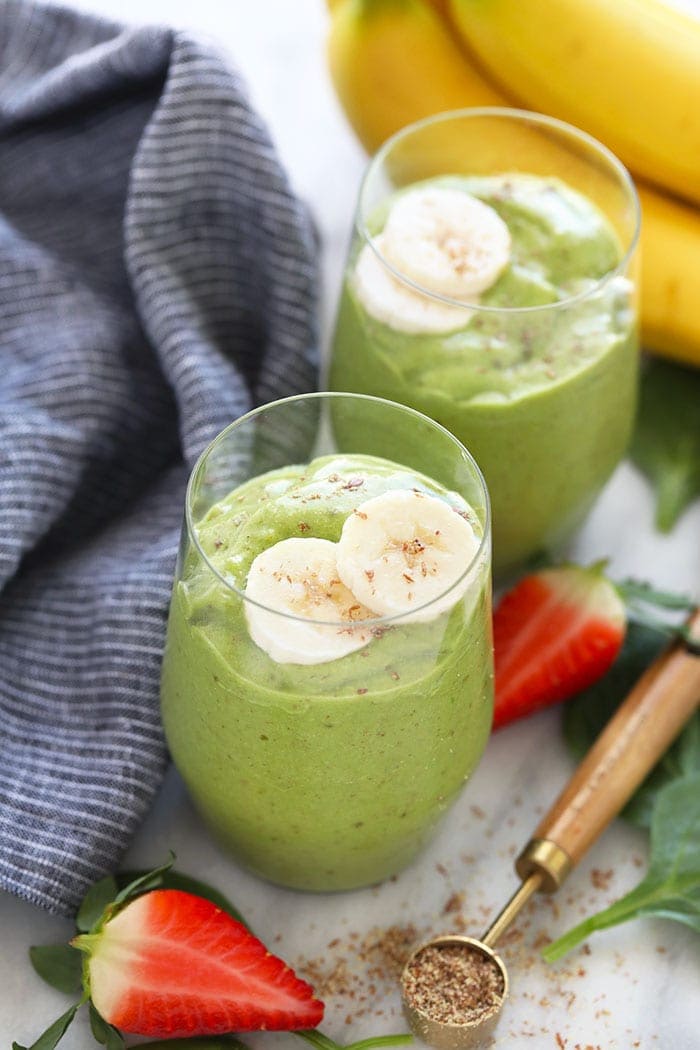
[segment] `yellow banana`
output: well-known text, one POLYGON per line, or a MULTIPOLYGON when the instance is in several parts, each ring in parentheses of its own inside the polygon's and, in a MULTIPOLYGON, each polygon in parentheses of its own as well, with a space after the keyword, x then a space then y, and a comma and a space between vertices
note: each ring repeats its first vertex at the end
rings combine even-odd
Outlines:
POLYGON ((700 368, 700 210, 666 196, 642 184, 638 184, 642 208, 642 271, 641 294, 642 336, 645 348, 700 368))
MULTIPOLYGON (((437 12, 439 0, 334 0, 329 39, 329 56, 332 80, 352 127, 367 150, 373 153, 389 135, 414 120, 449 109, 485 105, 509 106, 515 103, 490 83, 471 62, 437 12)), ((700 366, 700 226, 700 211, 687 204, 672 200, 649 186, 638 185, 642 202, 642 333, 645 347, 689 364, 700 366)))
POLYGON ((667 189, 700 203, 700 21, 660 0, 450 0, 450 10, 455 27, 484 68, 524 105, 565 119, 605 142, 633 171, 667 189))
POLYGON ((463 61, 460 48, 445 24, 430 6, 420 0, 335 0, 328 45, 331 73, 336 91, 352 126, 367 149, 373 151, 391 134, 406 124, 443 110, 468 105, 501 105, 501 96, 473 68, 463 61))

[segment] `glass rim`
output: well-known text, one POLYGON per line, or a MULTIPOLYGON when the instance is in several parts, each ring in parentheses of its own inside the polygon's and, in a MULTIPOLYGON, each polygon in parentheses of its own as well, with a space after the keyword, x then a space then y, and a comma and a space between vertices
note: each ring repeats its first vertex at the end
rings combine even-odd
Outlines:
MULTIPOLYGON (((460 586, 481 562, 484 552, 490 546, 491 524, 491 509, 489 492, 482 472, 473 455, 447 428, 423 413, 403 404, 376 396, 342 391, 315 391, 281 398, 256 407, 231 422, 212 439, 199 455, 190 473, 185 495, 185 526, 188 536, 206 567, 228 590, 246 603, 289 620, 313 625, 348 628, 348 621, 334 621, 312 619, 275 609, 249 597, 214 566, 201 545, 192 513, 192 497, 195 485, 211 453, 233 432, 269 410, 293 403, 346 399, 389 406, 428 424, 437 431, 448 438, 472 471, 483 497, 484 514, 483 529, 477 548, 464 571, 443 591, 426 602, 407 612, 363 620, 352 621, 352 628, 378 628, 410 622, 416 614, 443 600, 449 592, 460 586)), ((398 464, 408 470, 412 469, 404 464, 398 464)))
POLYGON ((625 273, 639 243, 641 227, 641 206, 637 189, 628 169, 613 152, 595 137, 565 121, 539 113, 513 107, 472 107, 444 111, 408 124, 390 136, 371 158, 360 184, 354 225, 359 236, 370 248, 383 266, 397 279, 416 293, 447 306, 485 314, 515 315, 554 311, 577 304, 599 293, 611 282, 625 273), (404 274, 385 258, 366 225, 364 201, 370 180, 395 146, 414 133, 430 126, 451 121, 485 117, 514 120, 513 122, 538 124, 586 144, 607 162, 616 175, 632 206, 633 231, 617 265, 602 276, 589 288, 554 302, 519 307, 493 306, 467 302, 442 295, 424 287, 404 274))

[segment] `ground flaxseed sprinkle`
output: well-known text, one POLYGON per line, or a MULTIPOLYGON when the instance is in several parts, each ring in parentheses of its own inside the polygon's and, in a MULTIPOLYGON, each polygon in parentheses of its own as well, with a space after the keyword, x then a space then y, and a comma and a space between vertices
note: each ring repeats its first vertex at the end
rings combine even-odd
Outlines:
POLYGON ((475 1024, 494 1013, 501 1003, 504 993, 503 977, 496 963, 483 953, 468 944, 427 945, 411 960, 404 974, 404 992, 407 1003, 436 1022, 448 1024, 475 1024))

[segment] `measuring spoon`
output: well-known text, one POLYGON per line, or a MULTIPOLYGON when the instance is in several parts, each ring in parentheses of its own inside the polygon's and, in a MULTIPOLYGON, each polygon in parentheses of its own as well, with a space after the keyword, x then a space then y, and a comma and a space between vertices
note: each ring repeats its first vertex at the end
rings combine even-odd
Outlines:
MULTIPOLYGON (((463 1050, 480 1046, 493 1031, 508 992, 508 975, 502 958, 492 949, 535 892, 555 893, 584 854, 621 809, 680 732, 700 702, 700 652, 695 644, 679 640, 661 655, 644 673, 596 740, 549 812, 545 815, 514 865, 522 883, 480 940, 457 935, 440 936, 415 949, 402 974, 403 1005, 412 1030, 428 1044, 441 1050, 463 1050), (466 951, 481 952, 502 974, 503 993, 491 1011, 476 1020, 453 1023, 437 1021, 410 999, 406 991, 407 970, 426 947, 447 945, 462 945, 466 951)), ((696 639, 700 634, 700 610, 689 623, 689 635, 696 639)))

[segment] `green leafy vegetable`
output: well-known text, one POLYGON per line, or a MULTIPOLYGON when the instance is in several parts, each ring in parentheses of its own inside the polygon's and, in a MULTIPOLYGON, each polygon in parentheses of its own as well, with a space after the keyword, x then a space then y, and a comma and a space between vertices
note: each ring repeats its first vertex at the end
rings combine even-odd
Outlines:
MULTIPOLYGON (((249 928, 245 920, 234 906, 222 893, 205 883, 172 869, 174 853, 167 863, 151 871, 122 872, 99 880, 86 893, 76 916, 76 925, 81 937, 74 940, 81 941, 109 918, 114 911, 132 897, 156 888, 178 889, 203 897, 249 928)), ((80 951, 69 945, 51 945, 30 948, 30 957, 36 972, 51 986, 68 993, 80 992, 82 988, 82 964, 80 951)), ((412 1035, 406 1034, 373 1037, 345 1046, 334 1041, 319 1030, 291 1032, 320 1050, 379 1050, 412 1042, 412 1035)), ((198 1037, 161 1040, 142 1044, 140 1050, 248 1050, 248 1046, 233 1034, 212 1037, 198 1037)), ((87 994, 60 1018, 28 1049, 14 1042, 12 1050, 53 1050, 67 1029, 78 1009, 89 998, 87 994)), ((103 1019, 90 1001, 90 1023, 94 1038, 108 1050, 124 1050, 125 1044, 120 1032, 103 1019)))
MULTIPOLYGON (((158 885, 166 889, 178 889, 205 898, 230 915, 249 929, 249 925, 231 902, 222 893, 203 881, 193 878, 173 869, 169 869, 163 872, 158 885)), ((144 872, 124 872, 118 874, 116 878, 120 888, 141 877, 144 872)))
POLYGON ((117 893, 112 903, 115 908, 141 893, 162 886, 165 874, 170 871, 176 856, 171 852, 169 861, 162 865, 150 871, 139 873, 117 893))
POLYGON ((658 589, 650 583, 632 578, 628 578, 615 583, 616 587, 628 606, 640 603, 652 605, 662 609, 690 613, 697 607, 697 602, 685 595, 658 589))
MULTIPOLYGON (((667 645, 667 639, 656 630, 636 623, 630 623, 621 652, 610 671, 594 685, 577 696, 565 708, 563 725, 565 739, 575 758, 582 759, 630 689, 667 645)), ((696 712, 678 738, 650 773, 622 812, 622 816, 641 827, 649 828, 654 804, 661 788, 678 777, 700 773, 700 712, 696 712)))
POLYGON ((110 875, 93 884, 87 892, 79 908, 76 918, 76 926, 80 932, 89 932, 99 920, 107 907, 115 898, 119 889, 115 877, 110 875))
POLYGON ((113 910, 137 894, 162 885, 163 877, 171 868, 175 858, 171 852, 169 862, 151 871, 133 873, 126 879, 111 875, 105 877, 94 884, 87 892, 79 908, 76 918, 76 925, 79 932, 84 933, 91 932, 105 917, 107 909, 113 910))
POLYGON ((84 1000, 74 1005, 53 1023, 49 1027, 29 1048, 25 1047, 15 1042, 12 1045, 12 1050, 54 1050, 60 1040, 67 1030, 84 1000))
POLYGON ((606 909, 588 918, 548 946, 542 954, 549 963, 558 959, 594 932, 622 923, 639 916, 654 916, 672 919, 688 925, 700 933, 700 775, 684 777, 666 784, 659 792, 654 809, 651 830, 651 858, 647 875, 635 889, 606 909))
POLYGON ((392 1034, 384 1036, 372 1037, 349 1044, 344 1050, 373 1050, 385 1047, 411 1044, 414 1040, 412 1035, 408 1033, 402 1033, 398 1034, 392 1034))
MULTIPOLYGON (((651 860, 647 875, 637 888, 607 909, 585 920, 545 949, 543 955, 549 962, 559 958, 591 933, 641 915, 656 915, 687 923, 700 931, 700 711, 696 711, 676 740, 650 773, 625 808, 622 815, 639 826, 651 829, 651 860)), ((564 736, 575 758, 582 758, 631 688, 667 645, 667 638, 657 629, 632 622, 629 626, 623 649, 610 671, 597 683, 570 702, 564 714, 564 736)), ((667 608, 674 608, 673 596, 668 596, 667 608)))
MULTIPOLYGON (((655 629, 633 623, 628 628, 624 645, 616 661, 608 673, 594 685, 574 698, 564 710, 564 737, 575 758, 582 758, 634 684, 667 645, 667 639, 655 629)), ((660 788, 678 776, 700 771, 700 713, 697 713, 676 741, 650 773, 621 814, 641 827, 650 827, 652 809, 660 788)))
POLYGON ((68 945, 58 945, 34 946, 29 949, 30 960, 35 971, 47 984, 60 991, 69 994, 81 993, 82 987, 82 958, 80 952, 68 945))
POLYGON ((395 1034, 383 1036, 372 1037, 350 1044, 339 1044, 318 1030, 304 1030, 291 1033, 314 1046, 318 1050, 380 1050, 380 1048, 409 1044, 413 1042, 413 1036, 407 1033, 395 1034))
POLYGON ((97 1042, 105 1046, 107 1050, 125 1050, 125 1046, 124 1039, 116 1028, 104 1020, 91 1001, 89 1006, 91 1030, 97 1042))
POLYGON ((656 526, 662 532, 670 531, 683 511, 700 493, 700 371, 652 358, 642 374, 638 422, 631 449, 631 457, 636 464, 654 483, 657 495, 656 526))

